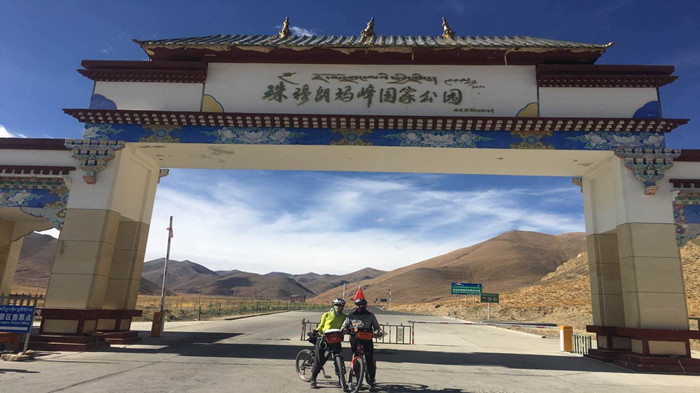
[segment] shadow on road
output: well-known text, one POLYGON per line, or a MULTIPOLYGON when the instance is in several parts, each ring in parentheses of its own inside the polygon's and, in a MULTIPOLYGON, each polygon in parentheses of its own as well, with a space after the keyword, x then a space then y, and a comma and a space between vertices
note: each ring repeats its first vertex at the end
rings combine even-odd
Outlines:
POLYGON ((4 369, 0 368, 0 374, 7 373, 30 373, 32 374, 36 373, 40 373, 37 371, 31 371, 23 369, 4 369))
MULTIPOLYGON (((439 390, 431 388, 427 385, 396 382, 382 382, 377 384, 378 392, 381 393, 400 393, 471 393, 471 391, 453 388, 444 388, 439 390)), ((335 389, 332 391, 338 391, 340 385, 336 382, 330 382, 320 381, 318 385, 320 391, 327 389, 335 389)), ((368 391, 367 387, 363 385, 363 387, 361 391, 366 392, 368 391)))
MULTIPOLYGON (((515 369, 611 372, 620 373, 621 369, 579 357, 508 353, 495 353, 479 352, 465 353, 422 351, 413 350, 408 347, 404 349, 376 349, 376 355, 379 362, 396 363, 412 363, 434 365, 455 365, 494 366, 515 369)), ((238 335, 234 333, 211 333, 170 332, 163 338, 146 338, 136 346, 113 347, 103 351, 119 353, 167 353, 185 356, 218 357, 259 359, 294 360, 297 353, 302 349, 311 348, 311 345, 286 345, 222 342, 238 335), (142 344, 153 345, 152 349, 142 344)), ((344 348, 343 353, 345 359, 351 359, 349 348, 344 348)))

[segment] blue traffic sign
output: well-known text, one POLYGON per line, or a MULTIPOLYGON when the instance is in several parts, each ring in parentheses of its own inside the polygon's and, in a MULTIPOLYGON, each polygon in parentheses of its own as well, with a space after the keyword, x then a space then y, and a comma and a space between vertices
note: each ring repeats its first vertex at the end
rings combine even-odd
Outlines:
POLYGON ((25 333, 29 332, 31 330, 35 307, 31 306, 0 305, 0 331, 6 332, 25 333))

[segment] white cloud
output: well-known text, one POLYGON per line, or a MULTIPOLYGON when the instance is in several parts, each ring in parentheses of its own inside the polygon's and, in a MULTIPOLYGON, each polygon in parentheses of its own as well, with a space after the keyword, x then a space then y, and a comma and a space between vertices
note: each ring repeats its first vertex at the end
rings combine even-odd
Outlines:
POLYGON ((305 28, 301 27, 293 26, 289 28, 292 31, 293 35, 300 36, 315 36, 319 34, 314 30, 305 28))
POLYGON ((174 215, 174 236, 171 257, 177 260, 189 259, 215 270, 237 269, 261 273, 273 271, 332 273, 351 272, 368 266, 385 270, 390 270, 474 244, 513 229, 558 233, 584 230, 580 212, 552 211, 551 204, 541 205, 531 202, 545 195, 563 200, 581 197, 577 187, 542 190, 515 188, 443 191, 427 188, 410 176, 351 176, 336 174, 305 173, 296 178, 280 181, 281 175, 268 176, 263 171, 249 177, 234 175, 217 177, 174 171, 159 185, 146 259, 164 257, 167 240, 167 217, 174 215))
POLYGON ((1 124, 0 125, 0 138, 15 138, 22 137, 20 138, 25 138, 27 137, 21 134, 16 134, 9 131, 1 124))

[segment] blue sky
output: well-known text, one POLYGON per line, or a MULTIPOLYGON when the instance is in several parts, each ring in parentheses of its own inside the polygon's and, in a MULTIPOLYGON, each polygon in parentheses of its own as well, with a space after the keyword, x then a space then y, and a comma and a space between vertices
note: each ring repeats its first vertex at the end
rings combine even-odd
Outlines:
MULTIPOLYGON (((698 92, 700 88, 700 2, 692 1, 441 1, 189 1, 34 1, 16 2, 0 0, 0 22, 3 38, 0 43, 0 136, 80 138, 82 125, 63 113, 61 108, 87 108, 93 83, 76 72, 82 59, 147 60, 146 54, 130 39, 154 39, 221 34, 276 34, 285 16, 289 16, 294 34, 357 35, 374 16, 377 35, 440 35, 443 15, 458 35, 508 36, 519 35, 593 43, 616 42, 597 64, 636 64, 675 65, 679 80, 660 89, 664 117, 692 119, 667 137, 669 147, 700 149, 698 92)), ((175 235, 171 258, 193 260, 214 269, 235 269, 264 273, 269 271, 343 273, 369 266, 389 270, 479 242, 511 229, 558 233, 584 230, 581 194, 568 178, 559 178, 306 172, 174 170, 159 186, 147 256, 147 260, 164 255, 167 216, 175 215, 175 235)))

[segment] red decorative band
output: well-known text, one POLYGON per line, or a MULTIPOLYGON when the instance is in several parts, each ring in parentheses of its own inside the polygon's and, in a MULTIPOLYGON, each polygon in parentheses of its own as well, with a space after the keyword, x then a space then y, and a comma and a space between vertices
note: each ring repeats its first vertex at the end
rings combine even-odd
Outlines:
POLYGON ((22 166, 0 165, 0 174, 5 175, 55 175, 53 176, 67 175, 71 171, 76 169, 75 167, 61 166, 22 166))
POLYGON ((669 181, 673 184, 674 188, 681 189, 696 189, 700 190, 700 179, 670 179, 669 181))
POLYGON ((243 127, 335 128, 370 129, 419 129, 497 131, 503 130, 518 131, 592 131, 615 132, 669 132, 679 126, 687 123, 689 119, 646 119, 624 118, 564 118, 476 117, 380 116, 342 115, 225 113, 215 112, 182 112, 127 110, 64 109, 64 112, 85 123, 144 124, 153 125, 243 127))
POLYGON ((0 150, 14 150, 12 149, 21 150, 71 150, 65 146, 65 139, 47 139, 43 138, 39 139, 29 138, 0 138, 0 150))
POLYGON ((79 69, 78 72, 90 79, 97 81, 122 82, 160 82, 183 83, 205 83, 207 72, 207 64, 202 62, 153 61, 149 62, 143 61, 95 61, 85 60, 80 64, 86 69, 79 69))
POLYGON ((172 70, 168 71, 156 70, 83 70, 81 69, 77 72, 90 79, 96 81, 119 82, 159 82, 182 83, 204 83, 206 79, 206 73, 198 71, 186 71, 172 70))
POLYGON ((677 162, 679 161, 684 162, 700 162, 700 149, 681 149, 681 155, 677 158, 673 160, 677 162))
POLYGON ((670 75, 675 71, 673 66, 610 65, 609 65, 538 65, 537 70, 538 87, 646 87, 657 88, 677 80, 677 76, 670 75))
POLYGON ((560 75, 545 75, 537 77, 537 82, 539 87, 612 87, 616 88, 625 87, 636 87, 634 88, 645 87, 654 88, 666 85, 676 80, 678 76, 653 76, 645 75, 641 76, 631 75, 567 75, 564 74, 560 75))

